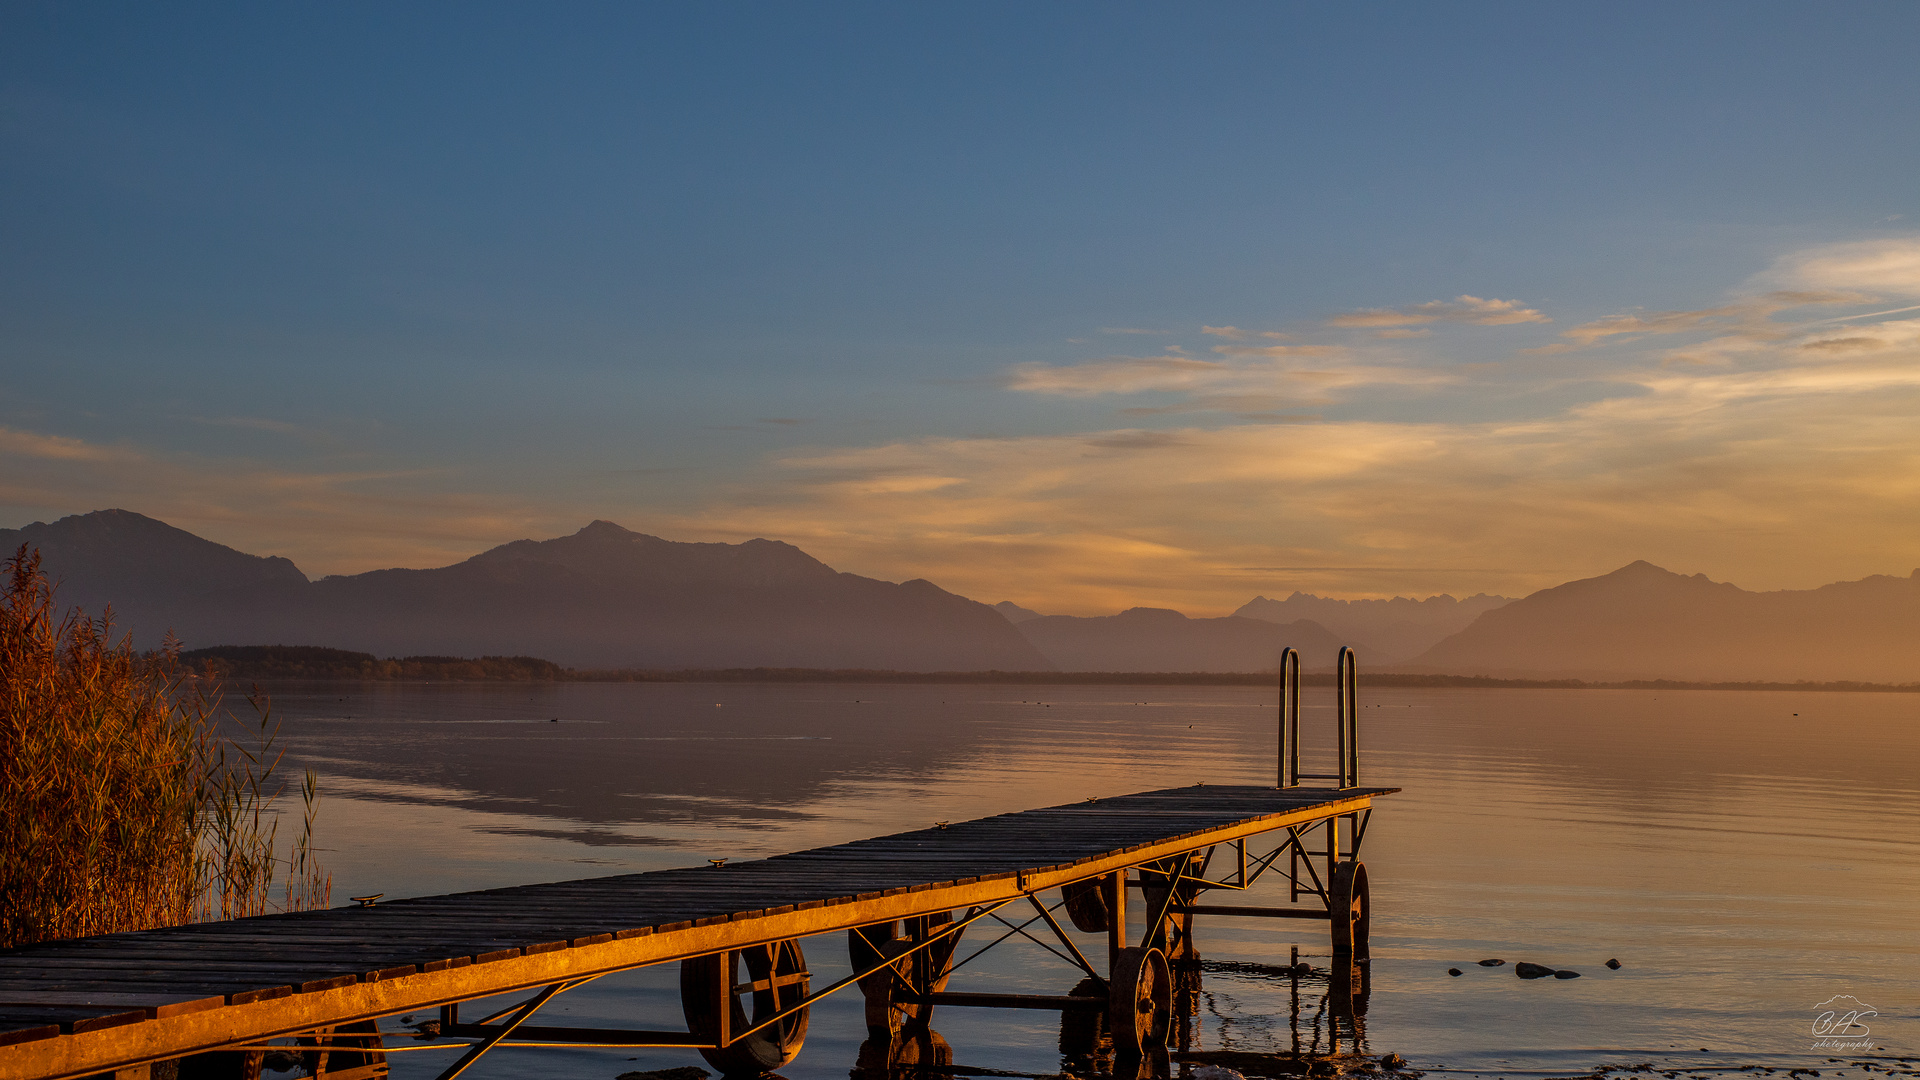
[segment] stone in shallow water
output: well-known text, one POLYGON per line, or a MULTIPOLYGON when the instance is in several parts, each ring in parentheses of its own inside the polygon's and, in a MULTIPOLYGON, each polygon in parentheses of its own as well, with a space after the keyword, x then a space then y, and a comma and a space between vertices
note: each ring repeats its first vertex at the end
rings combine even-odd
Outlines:
POLYGON ((1449 968, 1447 973, 1451 976, 1458 977, 1462 975, 1462 972, 1457 968, 1449 968))
POLYGON ((1553 970, 1553 974, 1556 979, 1566 979, 1581 978, 1581 973, 1568 969, 1553 970))
POLYGON ((1622 966, 1619 960, 1610 958, 1605 962, 1605 966, 1613 970, 1619 970, 1622 966))
POLYGON ((1492 958, 1490 959, 1484 959, 1478 962, 1479 966, 1488 967, 1492 967, 1503 966, 1506 962, 1502 959, 1492 958))
POLYGON ((1545 966, 1527 962, 1518 962, 1515 967, 1516 975, 1523 979, 1535 979, 1554 975, 1554 969, 1545 966))

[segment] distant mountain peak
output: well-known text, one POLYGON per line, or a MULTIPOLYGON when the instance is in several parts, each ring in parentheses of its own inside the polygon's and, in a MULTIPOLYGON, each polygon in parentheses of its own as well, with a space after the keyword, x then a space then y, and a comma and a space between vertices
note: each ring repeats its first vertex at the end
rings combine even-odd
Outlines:
POLYGON ((0 529, 0 547, 9 555, 23 543, 41 552, 44 570, 60 587, 60 602, 96 612, 111 604, 124 623, 146 613, 137 596, 164 598, 163 607, 236 589, 299 590, 309 584, 305 575, 287 558, 252 556, 150 517, 120 508, 63 517, 51 523, 36 522, 15 530, 0 529))
POLYGON ((1411 661, 1413 669, 1509 677, 1790 681, 1803 680, 1912 681, 1920 672, 1920 579, 1877 576, 1810 589, 1751 592, 1700 573, 1685 576, 1640 559, 1612 572, 1551 587, 1491 612, 1411 661))
POLYGON ((137 530, 146 534, 189 536, 194 535, 157 519, 136 512, 115 508, 68 516, 58 519, 50 526, 42 522, 35 522, 25 528, 50 528, 67 530, 70 534, 99 536, 111 532, 137 530))
POLYGON ((1043 617, 1039 612, 1021 606, 1011 601, 1002 601, 992 606, 1011 622, 1019 623, 1043 617))
POLYGON ((1544 590, 1533 595, 1566 596, 1619 589, 1646 590, 1681 589, 1701 593, 1710 590, 1718 592, 1745 592, 1732 583, 1716 582, 1703 573, 1688 575, 1669 570, 1644 560, 1637 560, 1608 573, 1572 581, 1544 590))
POLYGON ((1282 648, 1294 647, 1306 655, 1309 668, 1330 662, 1341 644, 1351 644, 1308 619, 1282 625, 1242 617, 1190 618, 1175 610, 1137 606, 1110 617, 1049 616, 1021 621, 1017 629, 1061 670, 1090 671, 1133 671, 1246 672, 1275 670, 1282 648))
POLYGON ((1306 619, 1319 623, 1336 636, 1371 643, 1388 663, 1419 654, 1449 635, 1462 629, 1483 613, 1510 603, 1510 598, 1481 593, 1461 600, 1449 594, 1437 594, 1421 599, 1401 595, 1388 599, 1339 599, 1294 591, 1283 601, 1259 596, 1235 611, 1235 615, 1283 625, 1306 619))
POLYGON ((1138 606, 1121 611, 1118 617, 1138 620, 1181 621, 1188 621, 1188 617, 1176 610, 1156 607, 1138 606))

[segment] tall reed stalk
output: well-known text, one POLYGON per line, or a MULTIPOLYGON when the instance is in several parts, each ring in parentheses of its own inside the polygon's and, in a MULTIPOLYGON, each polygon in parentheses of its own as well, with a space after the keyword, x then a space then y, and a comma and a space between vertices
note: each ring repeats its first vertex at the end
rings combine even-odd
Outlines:
MULTIPOLYGON (((96 620, 77 611, 60 614, 37 552, 23 546, 5 562, 0 595, 0 947, 269 912, 279 861, 276 854, 280 760, 270 708, 264 698, 251 697, 258 724, 238 721, 223 713, 219 694, 181 675, 173 642, 156 654, 138 655, 127 638, 114 642, 110 607, 96 620), (250 736, 242 740, 223 727, 233 724, 250 736)), ((313 856, 312 833, 319 790, 310 771, 303 786, 303 826, 289 853, 282 910, 325 907, 332 883, 313 856)))

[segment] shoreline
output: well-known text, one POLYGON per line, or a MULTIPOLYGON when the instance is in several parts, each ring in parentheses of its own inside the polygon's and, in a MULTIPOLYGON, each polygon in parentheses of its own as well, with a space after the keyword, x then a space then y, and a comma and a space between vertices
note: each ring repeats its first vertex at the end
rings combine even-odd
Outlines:
MULTIPOLYGON (((1274 686, 1277 673, 968 671, 928 672, 856 669, 753 668, 651 670, 632 669, 557 669, 550 673, 503 676, 479 671, 462 662, 437 672, 413 663, 391 673, 379 669, 319 670, 307 665, 211 665, 191 673, 194 678, 226 682, 483 683, 493 684, 646 682, 655 683, 821 683, 928 685, 1002 684, 1007 685, 1131 685, 1274 686)), ((1523 679, 1473 675, 1380 672, 1364 674, 1363 682, 1377 688, 1558 690, 1743 691, 1849 693, 1920 693, 1920 683, 1891 684, 1848 681, 1801 682, 1648 680, 1523 679)), ((1306 672, 1300 680, 1306 686, 1334 685, 1332 672, 1306 672)))

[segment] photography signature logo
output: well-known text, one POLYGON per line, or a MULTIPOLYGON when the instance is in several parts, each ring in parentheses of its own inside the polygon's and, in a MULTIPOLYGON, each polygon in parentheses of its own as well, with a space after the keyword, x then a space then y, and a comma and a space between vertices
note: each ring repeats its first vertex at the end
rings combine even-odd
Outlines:
POLYGON ((1851 995, 1837 995, 1815 1006, 1815 1017, 1811 1026, 1811 1033, 1815 1038, 1812 1050, 1870 1050, 1874 1048, 1866 1021, 1877 1016, 1877 1010, 1851 995))

